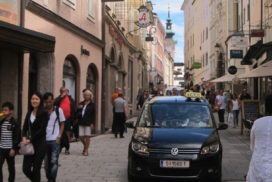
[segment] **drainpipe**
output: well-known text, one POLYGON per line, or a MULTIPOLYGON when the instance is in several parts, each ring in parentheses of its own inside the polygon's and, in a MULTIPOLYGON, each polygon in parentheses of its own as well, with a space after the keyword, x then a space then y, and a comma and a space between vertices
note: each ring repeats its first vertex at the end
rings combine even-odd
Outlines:
MULTIPOLYGON (((105 50, 105 45, 102 49, 102 73, 101 72, 102 78, 102 84, 101 97, 102 95, 101 103, 102 107, 101 108, 101 129, 100 127, 101 133, 104 133, 105 131, 105 122, 106 118, 104 113, 106 112, 105 105, 106 107, 106 92, 105 94, 106 86, 106 79, 104 74, 103 73, 104 72, 103 69, 106 68, 105 50)), ((102 26, 102 41, 105 42, 105 2, 102 1, 102 26)))

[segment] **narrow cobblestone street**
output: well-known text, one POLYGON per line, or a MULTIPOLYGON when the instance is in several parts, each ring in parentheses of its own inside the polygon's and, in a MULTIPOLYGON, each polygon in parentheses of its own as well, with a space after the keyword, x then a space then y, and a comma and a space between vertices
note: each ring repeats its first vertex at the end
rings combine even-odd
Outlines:
MULTIPOLYGON (((72 143, 71 146, 71 154, 67 155, 61 154, 60 161, 61 166, 59 167, 58 181, 63 182, 75 182, 73 181, 82 182, 127 182, 126 168, 127 166, 127 147, 131 136, 132 130, 129 130, 124 139, 115 139, 113 135, 108 134, 106 135, 102 135, 92 138, 90 153, 89 157, 85 157, 81 155, 82 150, 82 146, 80 142, 72 143)), ((239 128, 233 129, 231 126, 228 130, 220 132, 224 150, 223 161, 223 182, 236 182, 243 181, 243 178, 247 171, 251 155, 249 151, 249 136, 241 136, 239 128)), ((21 182, 26 182, 28 181, 22 173, 21 167, 22 165, 22 156, 17 156, 16 161, 16 181, 21 182)), ((4 181, 7 181, 7 172, 6 165, 5 163, 4 181)), ((42 170, 42 181, 46 181, 44 170, 42 170)))

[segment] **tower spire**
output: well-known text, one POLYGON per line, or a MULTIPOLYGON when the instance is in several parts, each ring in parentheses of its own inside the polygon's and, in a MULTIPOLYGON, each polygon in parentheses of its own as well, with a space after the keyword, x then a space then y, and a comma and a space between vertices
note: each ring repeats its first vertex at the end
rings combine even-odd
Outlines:
POLYGON ((170 20, 170 7, 168 2, 168 17, 170 20))
POLYGON ((166 38, 165 36, 166 40, 168 38, 174 38, 172 37, 176 34, 172 31, 172 22, 170 21, 172 21, 170 17, 170 6, 168 2, 168 17, 166 21, 166 38))

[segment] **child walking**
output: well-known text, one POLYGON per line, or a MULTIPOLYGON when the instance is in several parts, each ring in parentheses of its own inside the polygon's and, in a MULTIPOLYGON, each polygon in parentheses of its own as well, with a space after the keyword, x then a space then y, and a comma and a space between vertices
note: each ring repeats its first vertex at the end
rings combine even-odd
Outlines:
POLYGON ((16 151, 20 142, 21 139, 20 134, 20 126, 12 116, 14 109, 13 103, 7 102, 2 105, 2 113, 4 114, 3 118, 0 122, 0 163, 1 167, 0 172, 0 181, 3 182, 3 175, 2 171, 3 165, 6 159, 8 166, 9 176, 8 181, 10 182, 14 182, 15 180, 15 159, 16 151))

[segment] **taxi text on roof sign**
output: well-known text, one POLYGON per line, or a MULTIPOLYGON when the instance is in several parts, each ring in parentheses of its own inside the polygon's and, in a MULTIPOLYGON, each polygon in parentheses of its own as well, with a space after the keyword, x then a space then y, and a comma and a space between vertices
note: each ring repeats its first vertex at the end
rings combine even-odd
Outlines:
POLYGON ((190 98, 188 97, 193 98, 202 98, 202 94, 198 92, 186 92, 185 97, 187 97, 190 98))

